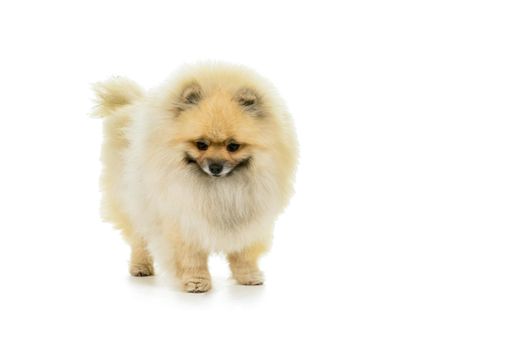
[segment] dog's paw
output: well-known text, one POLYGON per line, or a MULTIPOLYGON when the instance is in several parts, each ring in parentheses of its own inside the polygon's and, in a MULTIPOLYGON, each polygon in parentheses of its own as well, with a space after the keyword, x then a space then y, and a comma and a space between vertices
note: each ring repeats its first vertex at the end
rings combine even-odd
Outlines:
POLYGON ((262 272, 260 271, 250 271, 252 272, 247 272, 238 274, 238 273, 234 275, 234 277, 239 284, 244 285, 262 285, 264 282, 264 276, 262 272))
POLYGON ((131 264, 129 268, 129 271, 132 276, 139 277, 143 277, 150 276, 154 275, 154 268, 152 264, 131 264))
POLYGON ((205 277, 188 277, 190 278, 185 278, 183 281, 183 289, 185 292, 194 293, 203 293, 209 291, 211 288, 211 281, 209 278, 205 277))

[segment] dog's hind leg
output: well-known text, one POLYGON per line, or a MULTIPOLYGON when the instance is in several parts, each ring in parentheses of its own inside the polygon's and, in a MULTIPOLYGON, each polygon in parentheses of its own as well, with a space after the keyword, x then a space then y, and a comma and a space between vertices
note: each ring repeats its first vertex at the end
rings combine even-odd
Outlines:
POLYGON ((153 259, 150 253, 145 240, 132 231, 129 226, 122 230, 124 237, 129 244, 131 248, 131 255, 129 265, 129 271, 131 275, 139 277, 148 276, 154 275, 154 268, 153 259))
POLYGON ((145 242, 142 238, 135 238, 131 244, 131 257, 129 265, 129 271, 131 275, 140 277, 145 276, 149 276, 154 275, 154 267, 153 260, 148 250, 147 246, 145 242))

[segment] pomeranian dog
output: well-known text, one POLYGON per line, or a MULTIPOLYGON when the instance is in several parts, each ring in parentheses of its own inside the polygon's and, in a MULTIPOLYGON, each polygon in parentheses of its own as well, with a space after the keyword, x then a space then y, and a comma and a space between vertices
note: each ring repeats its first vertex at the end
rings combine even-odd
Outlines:
POLYGON ((104 143, 102 149, 103 172, 101 178, 103 218, 120 229, 131 247, 130 272, 134 277, 154 275, 154 262, 175 274, 186 292, 207 292, 212 286, 207 260, 210 253, 221 252, 226 254, 233 277, 241 285, 260 285, 265 281, 257 260, 270 246, 275 219, 283 211, 292 194, 297 157, 297 143, 292 121, 282 100, 270 83, 252 71, 243 67, 224 64, 202 64, 186 67, 158 89, 145 93, 137 84, 125 78, 115 78, 95 85, 96 100, 95 115, 104 117, 104 143))

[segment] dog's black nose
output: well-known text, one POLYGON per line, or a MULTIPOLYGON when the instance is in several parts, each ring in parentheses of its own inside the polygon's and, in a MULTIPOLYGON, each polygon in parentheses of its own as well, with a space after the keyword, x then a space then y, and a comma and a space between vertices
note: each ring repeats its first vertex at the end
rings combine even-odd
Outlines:
POLYGON ((211 163, 209 166, 209 170, 213 175, 217 175, 221 173, 223 169, 223 165, 219 163, 211 163))

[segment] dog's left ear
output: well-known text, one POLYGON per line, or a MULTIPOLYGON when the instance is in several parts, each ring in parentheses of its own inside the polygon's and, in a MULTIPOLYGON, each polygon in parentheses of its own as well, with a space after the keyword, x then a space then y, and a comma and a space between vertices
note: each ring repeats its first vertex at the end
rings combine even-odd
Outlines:
POLYGON ((199 103, 203 96, 201 87, 196 83, 191 83, 183 88, 181 93, 175 102, 176 108, 180 111, 186 110, 199 103))
POLYGON ((242 88, 236 93, 235 98, 238 104, 242 107, 247 111, 251 112, 257 115, 262 115, 262 103, 260 95, 254 90, 250 88, 242 88))

